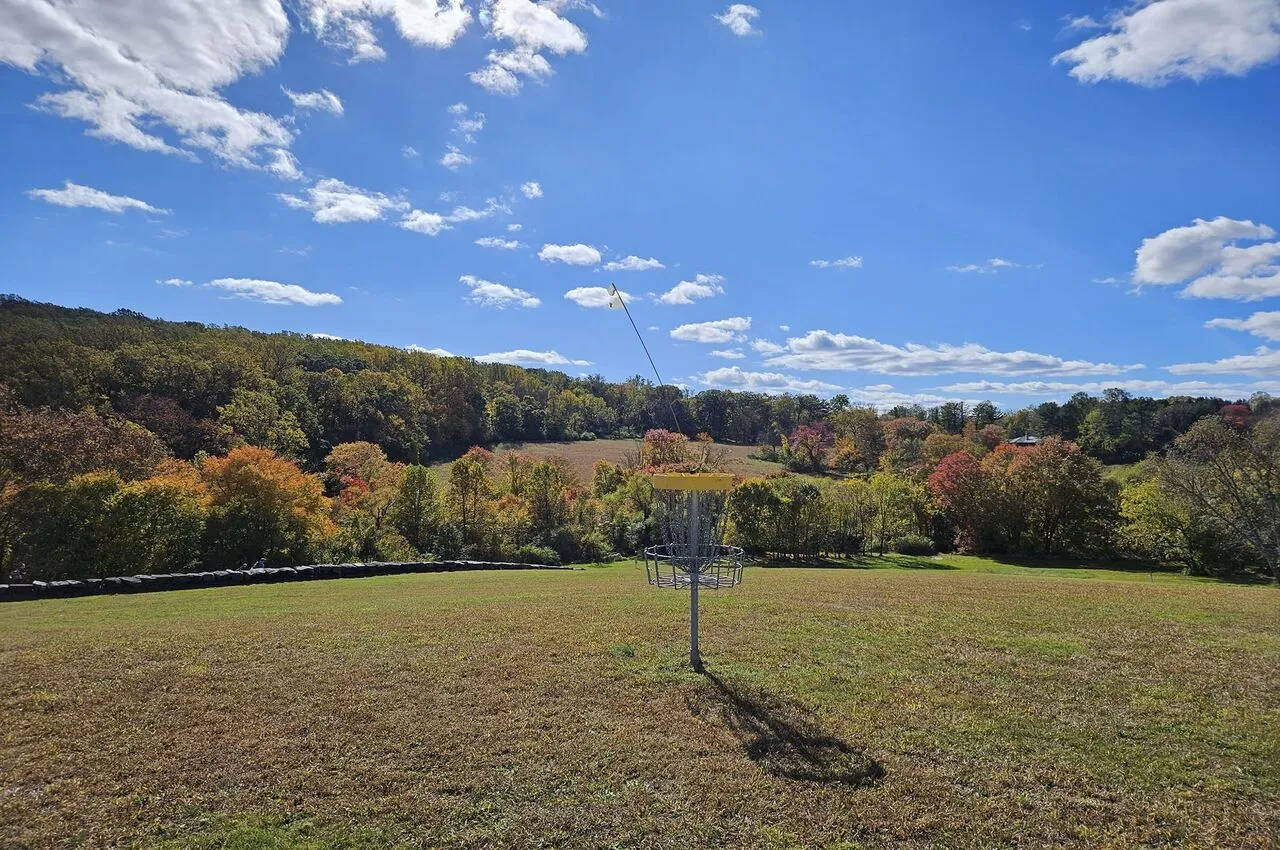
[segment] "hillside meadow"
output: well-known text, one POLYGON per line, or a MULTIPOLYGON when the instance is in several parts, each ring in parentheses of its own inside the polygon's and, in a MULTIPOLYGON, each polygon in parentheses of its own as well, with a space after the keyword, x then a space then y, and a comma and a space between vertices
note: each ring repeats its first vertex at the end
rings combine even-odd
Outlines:
POLYGON ((972 558, 887 558, 824 568, 751 568, 738 591, 704 595, 703 644, 709 676, 686 670, 687 596, 648 588, 635 562, 557 573, 417 575, 12 604, 0 609, 0 741, 0 843, 6 846, 283 847, 999 847, 1271 847, 1280 835, 1280 596, 1275 587, 1066 566, 1045 570, 972 558))

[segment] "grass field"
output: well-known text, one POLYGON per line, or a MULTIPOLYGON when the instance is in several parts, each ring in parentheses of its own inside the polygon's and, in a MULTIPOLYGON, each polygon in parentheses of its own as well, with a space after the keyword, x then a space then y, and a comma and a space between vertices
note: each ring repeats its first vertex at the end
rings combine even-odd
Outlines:
POLYGON ((1037 570, 973 559, 896 559, 885 569, 750 568, 741 589, 705 596, 702 637, 709 677, 685 670, 687 596, 648 588, 634 563, 566 572, 435 574, 22 603, 1 606, 0 846, 329 847, 1133 847, 1275 847, 1280 837, 1280 598, 1277 589, 1082 569, 1037 570))
MULTIPOLYGON (((595 461, 602 459, 615 463, 621 463, 628 454, 636 455, 640 447, 639 441, 620 439, 600 439, 588 441, 502 444, 494 449, 500 455, 508 451, 520 451, 542 458, 557 456, 566 458, 577 472, 583 482, 590 482, 595 461)), ((720 445, 728 454, 727 472, 744 475, 764 475, 785 470, 783 465, 748 457, 759 449, 755 446, 720 445)), ((446 468, 452 461, 436 465, 446 468)))

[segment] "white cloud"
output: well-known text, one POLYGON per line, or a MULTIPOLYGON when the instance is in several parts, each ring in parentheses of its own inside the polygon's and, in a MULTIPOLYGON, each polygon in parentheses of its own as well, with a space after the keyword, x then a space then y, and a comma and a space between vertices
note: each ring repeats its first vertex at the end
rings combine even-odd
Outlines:
POLYGON ((747 356, 739 349, 719 349, 709 352, 710 356, 732 360, 743 359, 747 356))
POLYGON ((447 222, 445 217, 437 213, 423 211, 414 209, 397 225, 403 229, 435 237, 444 231, 452 229, 452 225, 447 222))
POLYGON ((334 178, 325 178, 306 190, 307 198, 303 199, 291 194, 280 194, 276 197, 290 207, 311 211, 314 221, 326 224, 373 221, 383 219, 389 212, 409 210, 409 204, 402 199, 354 187, 334 178))
POLYGON ((282 148, 276 148, 269 152, 270 159, 263 166, 265 170, 283 179, 294 180, 301 180, 306 179, 298 166, 297 158, 289 151, 282 148))
POLYGON ((211 281, 204 286, 220 289, 229 293, 233 297, 270 304, 285 305, 296 304, 306 306, 316 306, 342 303, 342 299, 336 294, 313 292, 295 284, 284 284, 272 281, 253 279, 224 278, 211 281))
POLYGON ((544 192, 539 182, 535 181, 529 181, 522 184, 520 188, 525 197, 529 199, 535 199, 543 197, 544 192))
POLYGON ((37 109, 90 124, 88 134, 143 150, 197 159, 195 151, 206 151, 227 164, 260 169, 265 151, 289 147, 294 135, 287 123, 267 114, 236 108, 223 97, 219 90, 278 61, 284 52, 290 23, 280 2, 241 0, 154 0, 148 3, 76 2, 69 0, 8 0, 0 20, 0 64, 48 77, 59 89, 39 96, 34 105, 37 109))
POLYGON ((678 340, 711 344, 721 344, 743 341, 751 325, 751 317, 732 317, 726 319, 680 325, 670 331, 671 338, 678 340))
POLYGON ((691 305, 697 300, 710 298, 725 293, 722 284, 725 278, 717 274, 706 274, 698 273, 692 281, 681 281, 671 289, 661 295, 657 299, 660 303, 671 305, 691 305))
POLYGON ((597 265, 601 259, 600 252, 595 248, 584 244, 560 245, 547 243, 543 245, 538 254, 539 259, 548 262, 561 262, 572 265, 597 265))
POLYGON ((378 44, 373 29, 373 19, 390 16, 402 38, 417 45, 436 48, 451 47, 463 33, 471 20, 471 13, 463 0, 301 0, 303 19, 323 40, 351 51, 350 62, 385 59, 385 50, 378 44))
POLYGON ((521 243, 517 240, 506 240, 499 237, 482 237, 475 240, 475 244, 481 247, 502 250, 515 250, 521 247, 521 243))
POLYGON ((813 267, 825 269, 830 268, 834 268, 842 270, 862 268, 864 259, 860 256, 848 256, 843 258, 832 260, 816 259, 810 261, 809 265, 813 267))
POLYGON ((1119 365, 1078 360, 1067 360, 1054 356, 1023 351, 999 352, 974 344, 927 346, 913 343, 897 346, 866 337, 814 330, 803 336, 788 338, 786 351, 768 356, 765 362, 769 365, 805 370, 862 371, 898 375, 927 375, 967 372, 1004 374, 1088 375, 1116 373, 1141 368, 1141 364, 1119 365))
POLYGON ((406 346, 406 350, 413 352, 424 353, 428 353, 440 357, 454 357, 461 356, 442 348, 428 348, 414 344, 406 346))
POLYGON ((624 258, 606 263, 603 268, 607 271, 644 271, 656 269, 664 269, 666 265, 654 258, 642 258, 635 255, 630 255, 624 258))
POLYGON ((783 324, 778 326, 779 330, 786 332, 790 332, 791 326, 783 324))
POLYGON ((519 223, 512 223, 507 225, 507 232, 519 232, 523 230, 523 225, 519 223))
POLYGON ((1136 265, 1133 275, 1134 283, 1160 285, 1187 284, 1181 293, 1183 297, 1228 299, 1252 301, 1280 294, 1280 241, 1262 242, 1244 248, 1230 243, 1272 239, 1277 235, 1271 227, 1251 221, 1219 217, 1211 221, 1196 219, 1191 225, 1174 228, 1144 240, 1136 253, 1136 265))
POLYGON ((785 346, 780 345, 771 341, 761 338, 757 338, 751 342, 751 348, 758 353, 767 354, 774 354, 782 352, 786 350, 785 346))
POLYGON ((943 392, 972 393, 983 396, 1009 395, 1066 398, 1078 392, 1097 394, 1114 387, 1137 394, 1155 397, 1190 396, 1219 397, 1231 399, 1246 398, 1255 392, 1280 392, 1280 382, 1265 382, 1235 385, 1201 381, 1123 380, 1116 381, 1072 382, 1038 381, 1012 382, 984 381, 951 384, 940 388, 943 392))
POLYGON ((401 155, 406 158, 416 158, 420 156, 419 152, 416 148, 406 145, 401 148, 401 155))
POLYGON ((840 386, 822 381, 801 379, 780 373, 747 371, 737 366, 728 366, 707 371, 694 377, 698 382, 711 387, 753 392, 779 393, 784 392, 815 393, 837 392, 841 390, 840 386))
POLYGON ((1160 86, 1180 77, 1198 81, 1217 75, 1241 76, 1280 57, 1280 5, 1273 0, 1156 0, 1132 5, 1106 20, 1107 31, 1055 56, 1054 61, 1072 65, 1070 74, 1081 82, 1094 83, 1111 79, 1147 86, 1160 86))
POLYGON ((344 112, 343 104, 336 94, 326 89, 312 92, 295 92, 287 88, 281 87, 284 93, 298 111, 326 111, 337 116, 342 116, 344 112))
POLYGON ((525 308, 535 308, 541 305, 541 300, 524 290, 486 280, 470 275, 463 275, 458 280, 471 289, 468 300, 480 306, 502 309, 509 306, 517 306, 525 308))
POLYGON ((112 194, 65 180, 63 189, 32 189, 26 193, 30 198, 42 200, 48 203, 69 208, 85 207, 97 209, 117 214, 134 209, 154 214, 168 214, 169 210, 159 208, 133 197, 112 194))
MULTIPOLYGON (((609 308, 612 296, 608 288, 600 286, 574 288, 564 293, 564 298, 573 302, 582 308, 609 308)), ((627 302, 632 302, 632 295, 620 289, 618 294, 627 302)))
POLYGON ((1001 268, 1039 268, 1039 265, 1031 266, 1022 264, 998 257, 991 258, 980 264, 953 265, 947 266, 946 270, 959 273, 997 274, 1001 268))
POLYGON ((451 170, 457 171, 461 166, 473 164, 473 159, 464 153, 455 145, 449 145, 446 152, 439 161, 439 164, 451 170))
POLYGON ((486 66, 467 75, 472 81, 491 93, 510 96, 517 94, 522 86, 521 76, 541 81, 554 74, 550 64, 540 51, 546 50, 559 55, 584 52, 588 41, 581 29, 557 12, 570 8, 580 8, 586 4, 568 3, 535 3, 530 0, 486 0, 481 12, 481 20, 488 25, 490 36, 512 42, 512 49, 490 51, 486 66))
POLYGON ((466 222, 486 219, 498 213, 509 213, 510 209, 507 204, 495 198, 488 198, 484 208, 479 210, 463 205, 455 206, 446 220, 452 222, 466 222))
POLYGON ((474 143, 476 134, 484 128, 486 121, 485 113, 475 112, 470 115, 459 117, 455 122, 453 130, 458 135, 468 144, 474 143))
POLYGON ((1251 374, 1274 375, 1280 374, 1280 349, 1273 349, 1264 345, 1257 348, 1253 354, 1237 355, 1215 361, 1178 364, 1166 367, 1167 371, 1177 374, 1251 374))
POLYGON ((723 13, 713 16, 718 21, 729 29, 737 36, 747 36, 760 32, 753 25, 754 20, 759 17, 759 11, 756 7, 745 4, 736 3, 729 6, 723 13))
POLYGON ((1280 311, 1256 312, 1246 319, 1218 318, 1210 320, 1205 324, 1205 328, 1223 328, 1244 331, 1269 340, 1280 340, 1280 311))
POLYGON ((1097 29, 1104 29, 1106 25, 1097 21, 1089 15, 1084 15, 1075 17, 1068 15, 1062 18, 1065 25, 1065 29, 1081 31, 1097 29))
POLYGON ((187 287, 192 285, 192 281, 175 277, 156 281, 157 284, 176 287, 187 287))
POLYGON ((312 332, 305 335, 311 338, 333 341, 346 341, 349 339, 342 336, 321 332, 312 332))
POLYGON ((525 349, 517 349, 512 351, 492 353, 478 356, 473 359, 483 363, 504 363, 516 365, 550 366, 561 365, 588 366, 592 365, 591 361, 570 359, 565 357, 555 350, 543 351, 537 351, 525 349))

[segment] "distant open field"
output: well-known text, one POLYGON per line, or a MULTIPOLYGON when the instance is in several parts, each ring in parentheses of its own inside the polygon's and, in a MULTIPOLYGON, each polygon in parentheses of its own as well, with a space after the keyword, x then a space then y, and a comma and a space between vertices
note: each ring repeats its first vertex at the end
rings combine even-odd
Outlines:
POLYGON ((1275 847, 1280 825, 1280 590, 1139 574, 1060 569, 1047 573, 972 559, 893 559, 886 569, 751 569, 738 591, 705 594, 703 641, 709 677, 685 670, 687 596, 648 588, 634 563, 562 573, 419 575, 10 604, 0 608, 0 845, 15 847, 710 847, 1275 847))
MULTIPOLYGON (((637 454, 641 445, 638 440, 600 439, 598 440, 562 443, 554 442, 530 443, 504 443, 494 450, 500 454, 509 451, 520 451, 540 457, 560 456, 569 460, 584 482, 591 480, 594 463, 601 459, 616 463, 621 463, 628 453, 637 454)), ((785 470, 783 465, 760 460, 747 456, 759 449, 753 446, 722 445, 729 455, 728 471, 736 474, 747 475, 764 475, 785 470)))

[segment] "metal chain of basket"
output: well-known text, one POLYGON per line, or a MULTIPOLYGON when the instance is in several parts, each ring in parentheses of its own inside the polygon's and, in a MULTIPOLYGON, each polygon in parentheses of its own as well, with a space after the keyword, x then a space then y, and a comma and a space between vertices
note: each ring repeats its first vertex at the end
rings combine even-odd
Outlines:
POLYGON ((660 508, 658 519, 659 530, 663 543, 648 547, 643 551, 649 584, 659 587, 685 589, 696 581, 700 587, 714 589, 734 587, 741 582, 744 557, 742 548, 723 544, 726 514, 727 494, 723 492, 700 492, 659 491, 657 495, 660 508))

